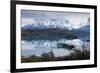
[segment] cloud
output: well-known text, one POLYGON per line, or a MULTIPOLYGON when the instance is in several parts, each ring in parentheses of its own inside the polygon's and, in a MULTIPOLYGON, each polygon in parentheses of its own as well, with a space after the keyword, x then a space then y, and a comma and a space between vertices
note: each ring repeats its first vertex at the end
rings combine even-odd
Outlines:
POLYGON ((48 11, 44 11, 30 10, 22 10, 22 26, 27 24, 31 24, 34 23, 34 19, 55 19, 59 20, 57 19, 62 20, 68 20, 72 25, 73 23, 73 27, 74 26, 77 28, 80 24, 81 23, 86 22, 88 19, 90 15, 90 13, 86 13, 72 12, 60 12, 48 11))
POLYGON ((21 20, 22 26, 23 26, 31 24, 35 22, 34 19, 35 18, 22 18, 22 22, 21 20))

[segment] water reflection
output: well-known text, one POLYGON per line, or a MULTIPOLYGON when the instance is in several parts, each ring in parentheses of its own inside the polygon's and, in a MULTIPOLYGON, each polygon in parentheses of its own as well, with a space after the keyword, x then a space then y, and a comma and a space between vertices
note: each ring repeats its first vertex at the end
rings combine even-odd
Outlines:
POLYGON ((71 40, 62 39, 57 41, 52 40, 54 41, 48 40, 34 40, 30 41, 22 40, 21 44, 22 42, 22 49, 21 53, 22 51, 22 56, 26 56, 35 55, 39 56, 43 53, 47 53, 50 52, 51 48, 53 52, 54 52, 55 56, 59 56, 70 55, 70 53, 74 52, 74 50, 78 50, 83 51, 83 44, 85 48, 84 49, 89 51, 90 43, 86 41, 83 41, 79 39, 75 39, 71 40), (68 45, 72 45, 75 47, 71 49, 70 48, 60 47, 61 48, 57 47, 58 45, 58 43, 62 43, 68 45))

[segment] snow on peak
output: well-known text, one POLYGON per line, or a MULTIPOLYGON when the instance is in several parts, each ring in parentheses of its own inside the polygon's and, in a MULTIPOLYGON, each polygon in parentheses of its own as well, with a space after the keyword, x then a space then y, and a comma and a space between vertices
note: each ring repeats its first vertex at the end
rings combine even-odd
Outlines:
POLYGON ((51 28, 55 28, 66 29, 70 30, 73 29, 72 25, 70 24, 68 20, 64 20, 54 19, 34 19, 34 23, 25 25, 26 26, 22 26, 23 28, 30 29, 35 28, 42 29, 51 28))
POLYGON ((67 29, 67 30, 78 29, 82 27, 90 24, 89 20, 90 22, 89 18, 86 22, 82 22, 78 25, 72 24, 67 20, 63 19, 33 19, 33 22, 30 24, 26 24, 22 25, 22 28, 27 29, 41 29, 54 28, 67 29))

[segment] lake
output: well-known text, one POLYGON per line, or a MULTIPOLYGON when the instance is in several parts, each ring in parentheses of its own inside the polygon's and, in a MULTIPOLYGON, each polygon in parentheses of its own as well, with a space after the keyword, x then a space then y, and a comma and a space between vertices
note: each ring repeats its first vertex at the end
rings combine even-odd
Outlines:
POLYGON ((83 51, 82 46, 83 48, 83 43, 86 51, 87 49, 89 52, 90 46, 90 42, 84 41, 80 39, 66 40, 68 39, 61 39, 59 40, 32 40, 26 41, 28 40, 22 40, 21 45, 21 49, 22 47, 21 52, 22 56, 29 56, 33 55, 40 56, 41 54, 50 52, 50 50, 52 50, 56 57, 61 56, 69 55, 73 52, 75 51, 73 50, 78 50, 83 51), (65 48, 61 47, 59 48, 57 47, 58 43, 61 43, 70 45, 74 45, 75 47, 70 50, 70 48, 65 48))

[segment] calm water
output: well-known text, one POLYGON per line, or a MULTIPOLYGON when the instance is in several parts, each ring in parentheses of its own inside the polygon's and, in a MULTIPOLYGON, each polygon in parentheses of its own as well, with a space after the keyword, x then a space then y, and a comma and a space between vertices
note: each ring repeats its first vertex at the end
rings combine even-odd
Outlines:
POLYGON ((78 39, 70 40, 62 39, 57 41, 52 40, 54 41, 48 40, 34 40, 28 41, 22 40, 21 44, 22 42, 22 51, 21 52, 22 56, 26 56, 35 55, 40 56, 41 54, 50 52, 51 48, 53 52, 54 52, 55 56, 61 56, 68 55, 73 52, 75 51, 72 50, 68 50, 68 48, 57 48, 57 43, 62 43, 66 44, 73 45, 76 47, 72 49, 75 49, 83 51, 82 50, 82 45, 85 44, 85 49, 88 50, 89 50, 89 45, 90 47, 89 42, 81 41, 83 40, 78 39))

